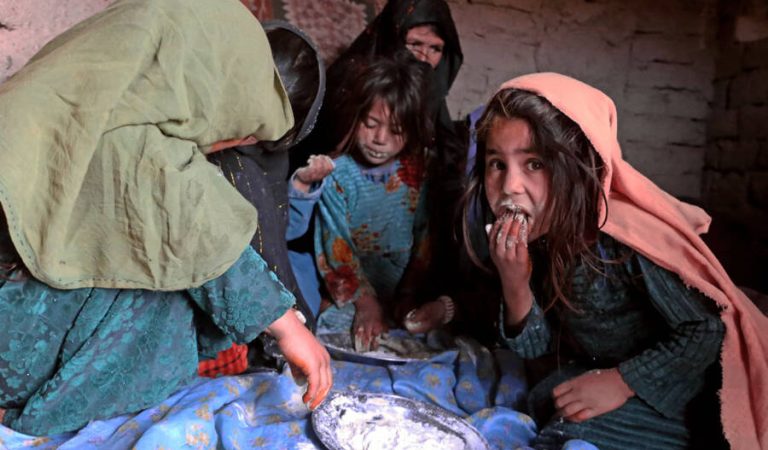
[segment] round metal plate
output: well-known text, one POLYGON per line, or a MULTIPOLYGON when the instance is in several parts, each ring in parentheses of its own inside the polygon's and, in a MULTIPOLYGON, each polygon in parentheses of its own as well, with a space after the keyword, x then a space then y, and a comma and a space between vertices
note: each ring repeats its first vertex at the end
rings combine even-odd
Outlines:
MULTIPOLYGON (((396 420, 398 429, 419 429, 419 450, 428 450, 440 448, 440 450, 490 450, 489 444, 475 428, 458 416, 442 408, 423 402, 395 395, 377 394, 362 392, 331 392, 324 402, 312 413, 312 427, 323 444, 330 450, 357 450, 356 446, 365 440, 357 430, 369 430, 376 427, 388 427, 384 431, 392 430, 392 422, 396 420), (351 432, 344 427, 351 427, 354 420, 354 442, 342 442, 351 432)), ((402 443, 392 440, 381 439, 377 442, 367 442, 359 447, 380 449, 405 450, 402 443)))

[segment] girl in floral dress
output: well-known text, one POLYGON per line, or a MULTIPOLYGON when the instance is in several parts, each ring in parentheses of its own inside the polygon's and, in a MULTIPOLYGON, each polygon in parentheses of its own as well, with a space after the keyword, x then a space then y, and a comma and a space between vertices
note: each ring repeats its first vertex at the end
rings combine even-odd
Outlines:
POLYGON ((343 115, 352 116, 354 125, 338 148, 341 155, 334 160, 336 168, 327 180, 320 199, 314 237, 316 261, 325 286, 335 305, 321 314, 318 327, 336 330, 349 330, 352 325, 355 336, 365 347, 369 347, 378 335, 387 330, 396 290, 406 268, 409 264, 423 264, 423 256, 418 253, 426 233, 423 199, 424 150, 430 141, 431 133, 424 96, 427 67, 410 58, 381 59, 372 63, 352 86, 351 102, 341 107, 343 115))

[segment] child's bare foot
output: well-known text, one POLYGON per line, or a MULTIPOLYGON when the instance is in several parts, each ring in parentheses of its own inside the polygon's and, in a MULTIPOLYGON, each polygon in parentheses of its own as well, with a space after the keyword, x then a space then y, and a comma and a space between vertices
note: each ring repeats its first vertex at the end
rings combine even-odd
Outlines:
POLYGON ((453 319, 454 311, 454 304, 451 298, 447 296, 441 296, 435 300, 410 311, 406 316, 404 322, 404 326, 410 333, 414 334, 425 333, 437 328, 449 322, 453 319))

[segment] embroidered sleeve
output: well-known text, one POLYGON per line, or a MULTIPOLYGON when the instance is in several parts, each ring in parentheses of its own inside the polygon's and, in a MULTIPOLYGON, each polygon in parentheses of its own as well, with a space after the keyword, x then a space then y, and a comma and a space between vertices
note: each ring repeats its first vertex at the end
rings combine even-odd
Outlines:
POLYGON ((226 337, 237 343, 247 343, 253 340, 273 322, 282 316, 295 302, 295 297, 280 282, 274 272, 270 271, 266 263, 254 249, 248 246, 239 259, 221 276, 205 283, 200 287, 187 290, 192 299, 226 337))

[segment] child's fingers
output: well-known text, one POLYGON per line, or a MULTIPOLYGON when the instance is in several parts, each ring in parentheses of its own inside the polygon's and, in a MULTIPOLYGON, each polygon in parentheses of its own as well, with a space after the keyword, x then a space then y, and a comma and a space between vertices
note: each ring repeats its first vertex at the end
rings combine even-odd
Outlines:
POLYGON ((408 313, 405 318, 404 323, 405 328, 410 332, 414 334, 424 333, 434 328, 436 319, 435 318, 435 308, 430 308, 425 305, 408 313))
POLYGON ((354 347, 356 352, 364 352, 369 350, 364 333, 365 329, 362 325, 357 327, 354 333, 354 347))
POLYGON ((358 326, 355 333, 356 343, 359 339, 359 349, 356 348, 356 351, 363 352, 372 351, 374 342, 373 336, 373 332, 372 328, 370 324, 363 324, 358 326))
POLYGON ((404 326, 409 332, 414 333, 419 333, 423 326, 424 325, 420 317, 419 310, 417 309, 413 309, 407 313, 404 319, 404 326))
POLYGON ((318 404, 322 402, 330 391, 333 385, 333 375, 332 368, 329 356, 326 351, 321 365, 322 384, 319 394, 319 400, 318 404))
POLYGON ((497 248, 500 247, 506 250, 507 246, 508 239, 510 238, 510 233, 513 222, 507 219, 501 219, 501 225, 496 237, 497 248))
POLYGON ((554 387, 552 393, 554 398, 557 398, 562 396, 569 392, 573 389, 573 386, 570 380, 557 385, 555 388, 554 387))
POLYGON ((511 222, 502 218, 496 221, 491 229, 489 237, 491 251, 495 253, 499 256, 504 256, 506 249, 506 243, 508 238, 511 222))
POLYGON ((564 394, 553 398, 554 399, 555 406, 558 410, 562 410, 570 405, 579 401, 578 397, 574 391, 569 391, 564 394))
POLYGON ((321 360, 320 364, 317 370, 319 380, 315 392, 315 394, 311 399, 310 409, 313 410, 322 403, 322 402, 326 397, 332 386, 332 375, 330 361, 325 361, 321 360))
POLYGON ((319 403, 318 398, 319 396, 317 395, 320 389, 320 374, 316 367, 314 370, 309 370, 308 379, 308 387, 306 392, 302 398, 303 402, 307 405, 310 410, 314 410, 319 403))
POLYGON ((520 241, 519 236, 521 225, 519 221, 514 219, 509 221, 509 231, 506 238, 505 243, 505 249, 512 252, 517 252, 517 247, 520 241))
POLYGON ((591 409, 582 405, 580 409, 561 415, 565 419, 575 423, 579 423, 594 417, 594 411, 591 409))
POLYGON ((574 416, 583 410, 587 407, 582 401, 574 401, 563 407, 558 409, 559 415, 565 418, 570 418, 574 416))

